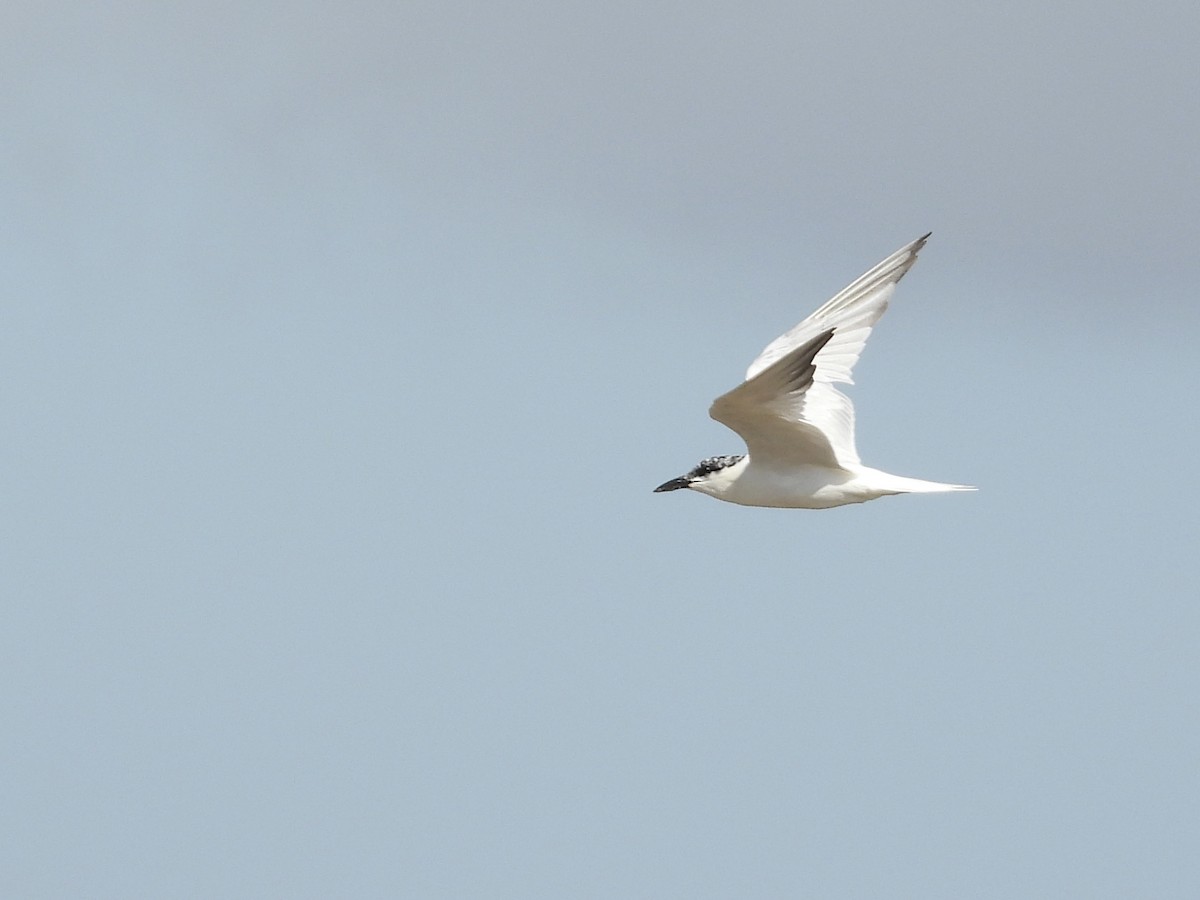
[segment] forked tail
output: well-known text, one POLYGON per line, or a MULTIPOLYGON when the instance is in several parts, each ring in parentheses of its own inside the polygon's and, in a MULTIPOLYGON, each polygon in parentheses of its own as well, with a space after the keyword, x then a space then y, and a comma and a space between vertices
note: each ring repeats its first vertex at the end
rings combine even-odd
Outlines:
POLYGON ((879 472, 879 479, 872 479, 876 487, 889 493, 924 493, 970 491, 976 491, 977 487, 968 485, 941 483, 895 475, 879 472))

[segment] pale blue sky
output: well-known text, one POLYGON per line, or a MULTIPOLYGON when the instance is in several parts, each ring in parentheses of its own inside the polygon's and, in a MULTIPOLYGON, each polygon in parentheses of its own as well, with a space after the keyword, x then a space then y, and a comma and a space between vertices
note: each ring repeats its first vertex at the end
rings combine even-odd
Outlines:
POLYGON ((3 304, 0 313, 1 596, 0 894, 13 897, 1194 898, 1200 891, 1200 697, 1195 256, 1200 236, 1194 4, 855 5, 349 3, 337 4, 8 4, 0 17, 3 304), (707 456, 741 448, 705 411, 768 341, 886 254, 929 229, 935 233, 856 369, 860 451, 867 463, 902 474, 981 485, 978 495, 895 498, 823 513, 748 509, 650 489, 707 456))

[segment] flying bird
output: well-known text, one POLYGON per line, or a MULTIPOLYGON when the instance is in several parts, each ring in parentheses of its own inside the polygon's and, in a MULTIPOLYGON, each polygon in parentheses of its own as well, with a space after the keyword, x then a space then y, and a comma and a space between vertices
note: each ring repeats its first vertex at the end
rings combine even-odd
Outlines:
POLYGON ((940 483, 894 475, 862 465, 855 445, 853 404, 834 384, 852 384, 851 373, 875 324, 885 311, 898 281, 908 272, 931 234, 926 234, 883 260, 786 333, 772 341, 750 365, 743 383, 714 400, 709 415, 739 434, 747 445, 747 454, 708 457, 687 473, 655 488, 656 493, 688 488, 728 502, 761 507, 825 509, 898 494, 976 490, 972 486, 940 483))

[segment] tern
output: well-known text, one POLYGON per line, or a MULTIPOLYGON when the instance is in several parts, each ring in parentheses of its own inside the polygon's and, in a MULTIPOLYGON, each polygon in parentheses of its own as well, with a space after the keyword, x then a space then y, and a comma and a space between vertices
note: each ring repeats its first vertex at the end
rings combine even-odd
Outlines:
POLYGON ((875 324, 884 313, 898 281, 908 272, 931 234, 926 234, 883 260, 786 333, 773 340, 750 365, 744 382, 712 402, 710 416, 739 434, 747 445, 747 454, 708 457, 686 474, 654 488, 657 493, 687 488, 731 503, 763 507, 823 509, 864 502, 888 495, 975 490, 972 486, 934 482, 894 475, 862 465, 855 445, 853 404, 834 384, 852 384, 851 373, 875 324))

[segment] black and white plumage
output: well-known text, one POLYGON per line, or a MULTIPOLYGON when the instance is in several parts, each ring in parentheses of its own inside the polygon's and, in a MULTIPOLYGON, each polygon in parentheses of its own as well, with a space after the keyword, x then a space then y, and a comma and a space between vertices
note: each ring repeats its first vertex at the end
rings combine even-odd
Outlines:
POLYGON ((741 505, 798 508, 829 508, 901 493, 973 490, 970 486, 938 483, 892 475, 862 465, 854 441, 854 405, 834 384, 852 383, 851 374, 874 325, 883 314, 899 280, 909 271, 930 235, 926 234, 878 264, 793 328, 770 343, 748 368, 745 382, 713 401, 709 415, 738 433, 747 442, 747 455, 708 458, 685 475, 660 485, 655 492, 688 488, 741 505))
POLYGON ((690 487, 694 483, 705 479, 722 470, 735 465, 744 459, 744 454, 711 457, 703 460, 685 475, 659 486, 654 492, 660 492, 690 487))

